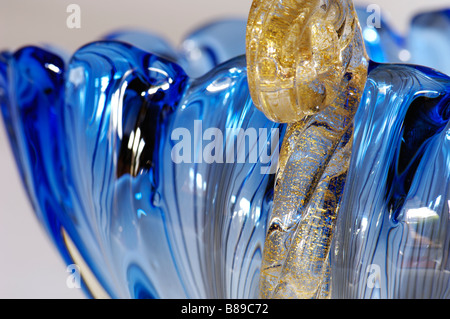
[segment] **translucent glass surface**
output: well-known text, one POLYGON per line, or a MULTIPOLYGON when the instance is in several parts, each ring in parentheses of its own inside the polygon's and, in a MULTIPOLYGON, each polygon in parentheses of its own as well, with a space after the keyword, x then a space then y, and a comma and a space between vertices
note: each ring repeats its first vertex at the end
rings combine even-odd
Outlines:
POLYGON ((332 290, 334 298, 450 298, 450 264, 449 260, 450 230, 449 218, 450 190, 448 183, 450 176, 450 78, 428 68, 397 65, 372 65, 363 99, 355 118, 354 146, 342 206, 338 218, 332 262, 332 290))

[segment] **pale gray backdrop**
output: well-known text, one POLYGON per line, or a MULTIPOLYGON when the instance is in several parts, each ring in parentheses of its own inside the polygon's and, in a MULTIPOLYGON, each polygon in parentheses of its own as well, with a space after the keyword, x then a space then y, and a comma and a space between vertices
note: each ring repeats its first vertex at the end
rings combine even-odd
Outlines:
MULTIPOLYGON (((123 1, 101 0, 0 0, 0 49, 15 49, 26 44, 53 43, 71 51, 90 41, 94 40, 109 31, 123 27, 137 27, 151 30, 168 38, 174 45, 178 44, 183 36, 198 25, 218 18, 231 17, 246 17, 252 0, 228 0, 224 1, 212 0, 129 0, 123 1), (66 11, 67 6, 72 3, 81 6, 81 29, 68 29, 65 21, 69 15, 66 11)), ((85 298, 80 289, 69 289, 66 285, 67 272, 64 264, 58 254, 37 222, 21 184, 4 131, 3 121, 0 121, 0 298, 85 298)), ((372 1, 354 1, 359 4, 379 4, 383 10, 382 14, 394 27, 400 33, 407 31, 408 22, 414 13, 421 10, 428 10, 450 6, 450 0, 374 0, 372 1)))

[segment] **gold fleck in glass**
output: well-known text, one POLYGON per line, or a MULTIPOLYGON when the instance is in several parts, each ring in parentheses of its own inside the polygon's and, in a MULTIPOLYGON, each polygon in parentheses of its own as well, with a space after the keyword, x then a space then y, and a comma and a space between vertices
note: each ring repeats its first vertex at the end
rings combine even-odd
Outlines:
POLYGON ((247 63, 250 92, 254 103, 270 120, 289 124, 282 147, 275 189, 274 206, 266 239, 261 273, 260 292, 262 298, 327 298, 331 294, 329 253, 334 228, 351 155, 353 128, 352 121, 359 104, 367 77, 368 60, 365 50, 360 27, 352 1, 336 0, 255 0, 252 5, 247 26, 247 63))

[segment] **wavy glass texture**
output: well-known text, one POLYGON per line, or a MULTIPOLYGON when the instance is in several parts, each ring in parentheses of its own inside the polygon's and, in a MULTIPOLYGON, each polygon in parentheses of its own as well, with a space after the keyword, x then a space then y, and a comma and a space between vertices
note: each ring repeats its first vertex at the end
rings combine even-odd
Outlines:
POLYGON ((270 217, 262 264, 260 294, 264 298, 328 298, 330 293, 330 274, 329 255, 334 228, 351 154, 353 117, 358 107, 367 76, 368 59, 366 55, 360 27, 352 2, 344 1, 254 1, 250 12, 247 33, 247 61, 249 73, 249 86, 255 104, 271 119, 289 124, 280 155, 280 164, 276 179, 273 211, 270 217))
MULTIPOLYGON (((271 122, 253 106, 248 92, 244 56, 232 60, 197 80, 190 80, 178 65, 123 43, 105 41, 87 45, 76 52, 67 66, 56 55, 35 47, 27 47, 13 54, 3 54, 1 64, 1 105, 11 142, 30 198, 37 213, 68 263, 73 263, 75 259, 72 243, 108 295, 115 298, 247 298, 257 297, 260 262, 268 214, 272 204, 274 174, 263 173, 277 154, 267 149, 268 144, 277 149, 276 134, 282 138, 284 127, 271 122), (205 163, 200 161, 208 145, 221 146, 204 137, 209 128, 242 130, 246 133, 265 129, 266 135, 259 135, 257 140, 234 139, 224 135, 224 159, 236 142, 234 155, 243 154, 245 161, 205 163), (188 139, 192 144, 192 160, 178 164, 173 160, 173 148, 177 143, 170 134, 178 128, 195 133, 188 139), (255 163, 248 159, 255 155, 259 158, 255 163), (203 142, 204 150, 197 148, 203 142)), ((96 297, 96 292, 89 290, 93 285, 87 281, 87 290, 96 297)), ((189 154, 186 147, 181 155, 189 154)))
POLYGON ((450 246, 449 217, 450 189, 448 183, 450 175, 450 78, 431 69, 404 65, 372 65, 363 99, 355 118, 354 146, 341 209, 339 214, 332 259, 332 298, 432 298, 450 299, 450 269, 449 254, 450 246))

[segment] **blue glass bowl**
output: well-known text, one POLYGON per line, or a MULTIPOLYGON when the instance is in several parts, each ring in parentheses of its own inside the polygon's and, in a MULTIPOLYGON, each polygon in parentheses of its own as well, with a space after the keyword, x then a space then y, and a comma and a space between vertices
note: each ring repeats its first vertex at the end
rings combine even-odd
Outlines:
MULTIPOLYGON (((0 56, 0 105, 12 148, 23 182, 37 215, 67 263, 80 265, 85 292, 91 297, 134 298, 258 298, 259 273, 268 217, 271 212, 278 151, 287 126, 270 121, 254 107, 248 92, 245 57, 245 20, 226 20, 205 26, 187 37, 179 52, 155 35, 130 31, 117 32, 81 48, 67 60, 48 48, 25 47, 13 53, 3 52, 0 56)), ((354 151, 338 223, 333 260, 333 294, 335 298, 450 297, 442 284, 448 283, 448 193, 446 183, 449 164, 447 154, 449 77, 430 68, 408 65, 377 64, 373 61, 361 107, 356 117, 354 151), (402 229, 413 230, 434 245, 432 249, 402 237, 402 229), (417 221, 413 212, 426 207, 431 219, 417 221), (439 263, 425 266, 410 262, 415 255, 419 261, 439 258, 439 263), (407 256, 405 260, 391 262, 396 254, 407 256), (386 170, 367 165, 371 161, 386 170), (371 278, 373 268, 378 275, 371 278)), ((381 29, 362 25, 369 56, 376 62, 396 62, 408 52, 410 61, 448 72, 448 11, 423 14, 415 18, 409 39, 396 36, 383 22, 381 29), (439 58, 418 49, 413 40, 423 32, 440 38, 438 50, 432 50, 439 58)), ((365 13, 359 10, 362 22, 365 13)))

